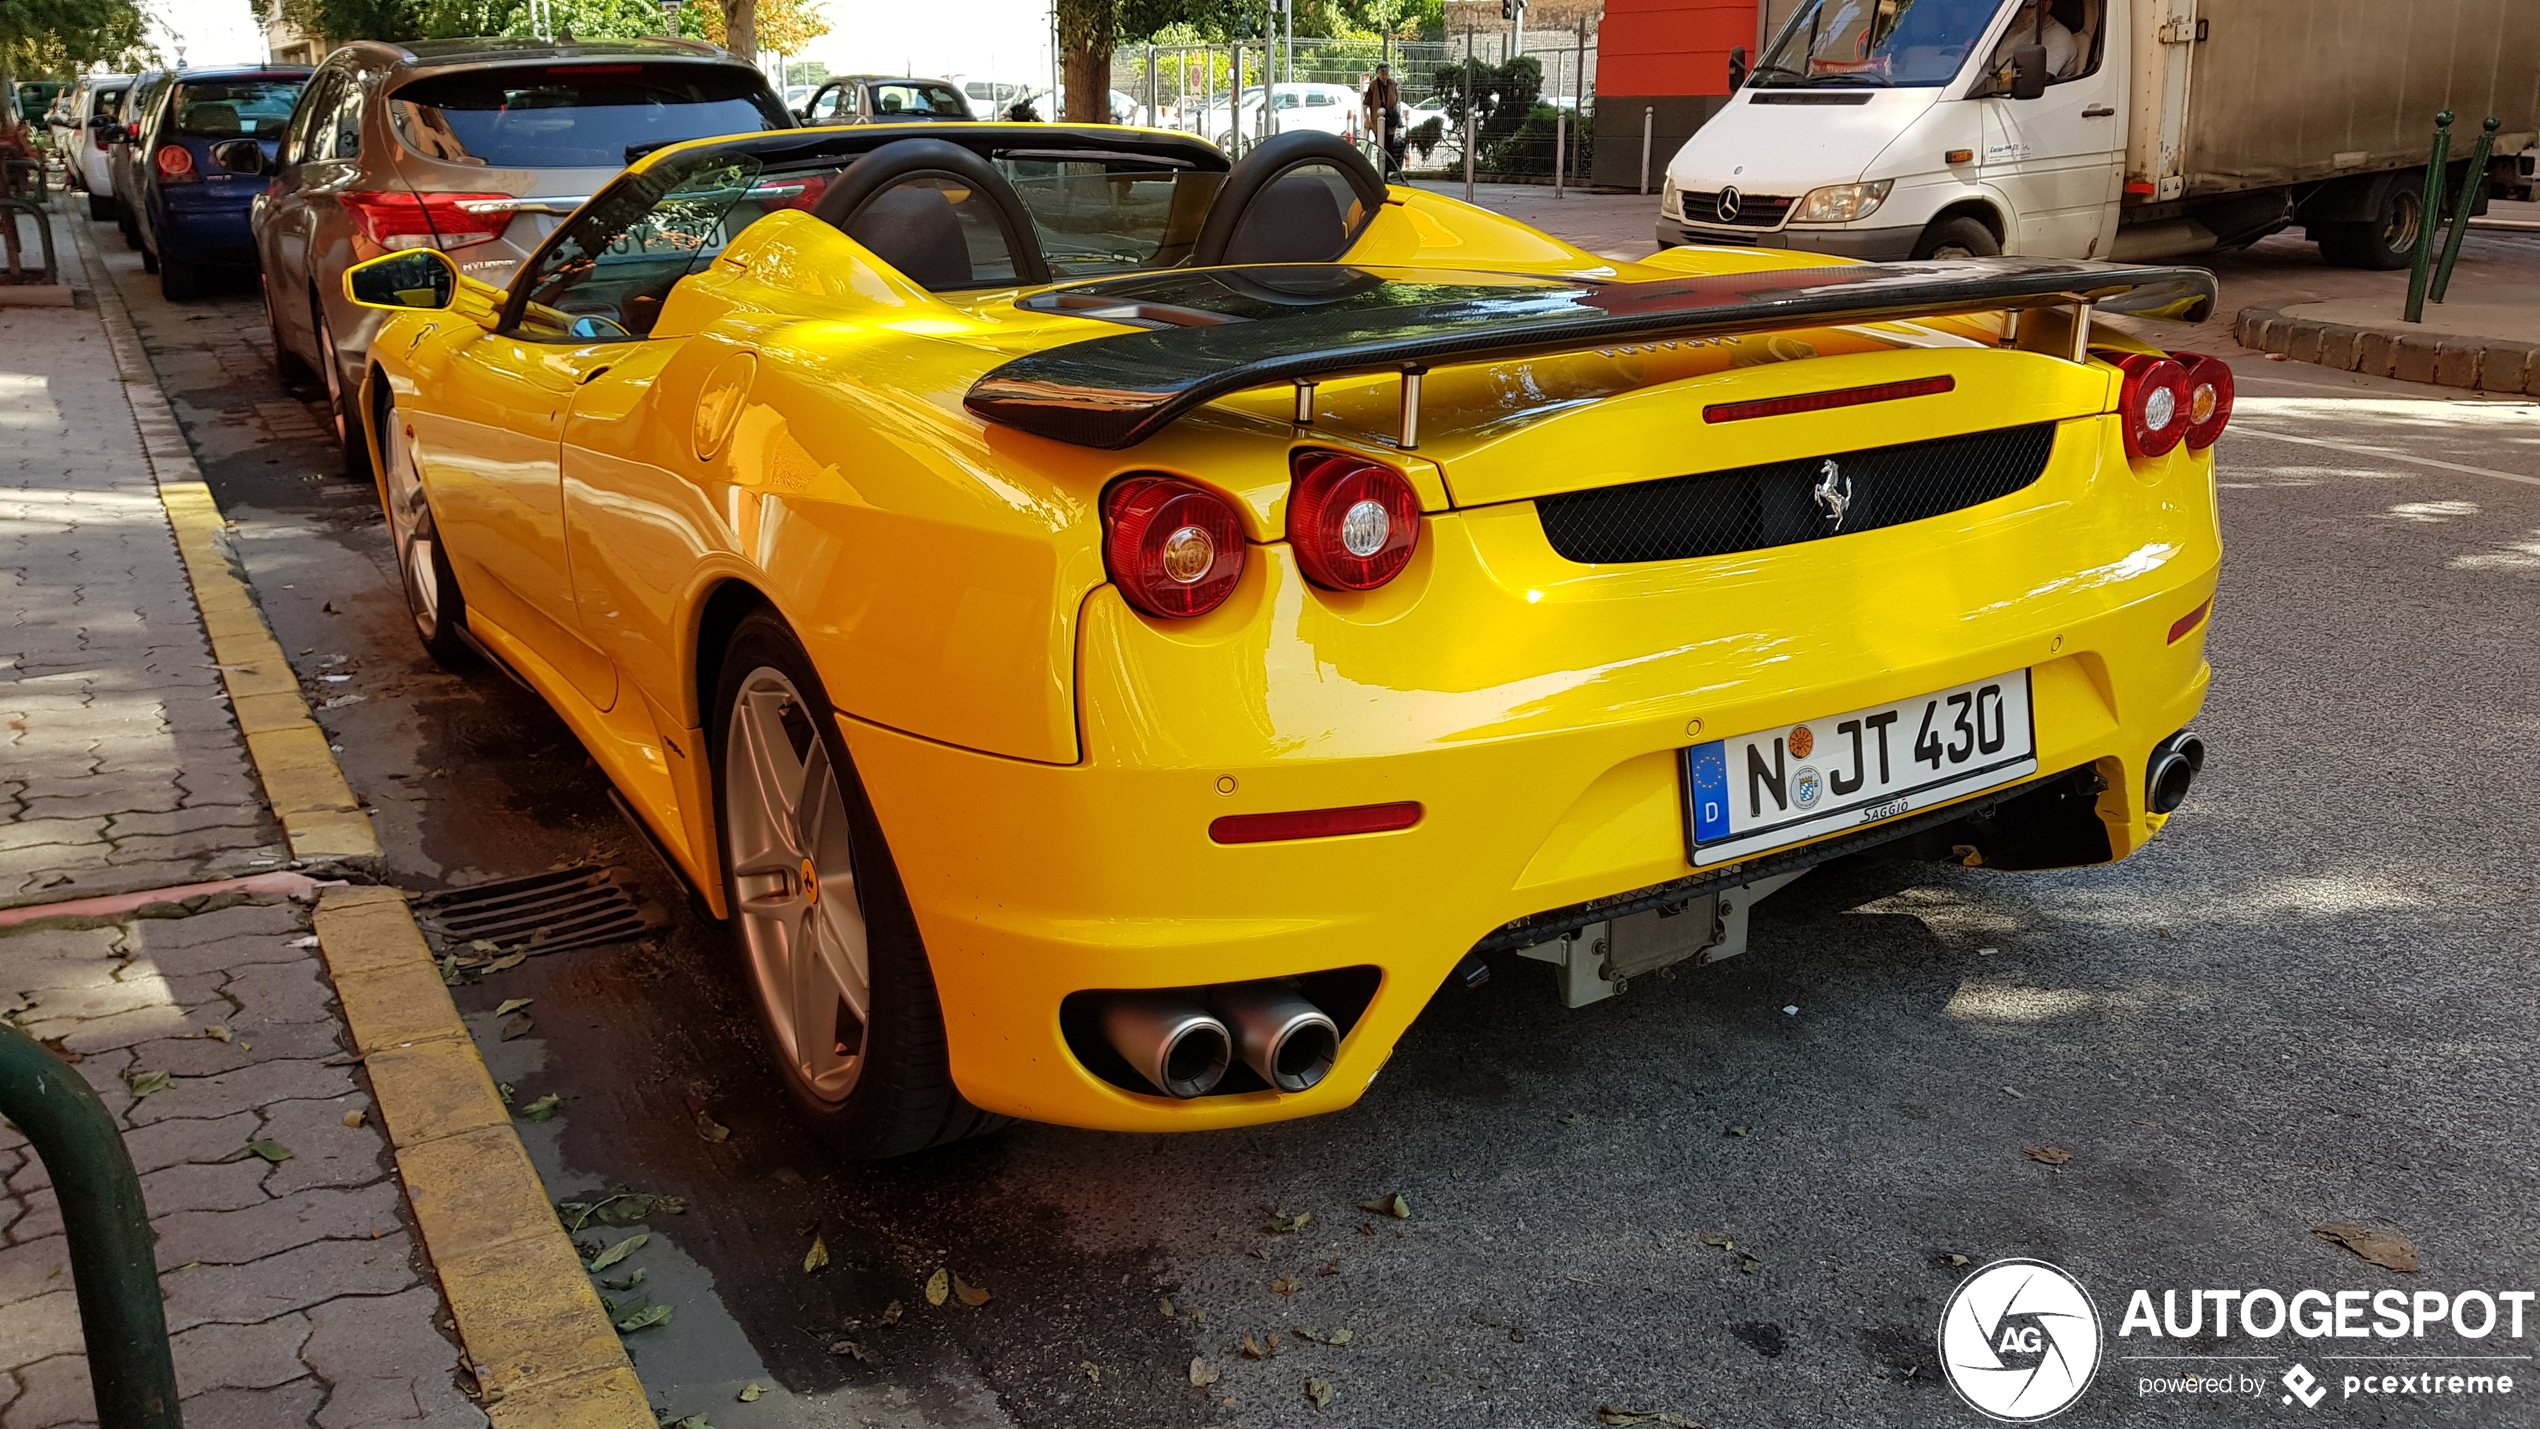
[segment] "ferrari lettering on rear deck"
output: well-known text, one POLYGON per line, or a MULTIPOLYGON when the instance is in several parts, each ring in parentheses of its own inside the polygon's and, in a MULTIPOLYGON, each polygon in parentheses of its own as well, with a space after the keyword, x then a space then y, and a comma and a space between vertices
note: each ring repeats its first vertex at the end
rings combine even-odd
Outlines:
POLYGON ((1742 858, 1822 835, 1883 820, 2027 777, 2037 771, 2028 671, 2022 670, 1893 703, 1695 746, 1683 752, 1683 774, 1691 860, 1697 867, 1742 858))

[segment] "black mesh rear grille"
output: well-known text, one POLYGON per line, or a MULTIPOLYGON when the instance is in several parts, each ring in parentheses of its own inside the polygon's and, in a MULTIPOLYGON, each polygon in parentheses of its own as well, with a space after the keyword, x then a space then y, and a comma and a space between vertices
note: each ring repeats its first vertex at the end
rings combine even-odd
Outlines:
POLYGON ((1795 544, 1928 519, 2010 495, 2032 484, 2043 473, 2054 443, 2055 423, 2045 423, 1540 498, 1537 504, 1546 537, 1561 556, 1581 563, 1619 563, 1698 558, 1795 544), (1833 463, 1836 496, 1850 494, 1839 524, 1816 493, 1833 463))

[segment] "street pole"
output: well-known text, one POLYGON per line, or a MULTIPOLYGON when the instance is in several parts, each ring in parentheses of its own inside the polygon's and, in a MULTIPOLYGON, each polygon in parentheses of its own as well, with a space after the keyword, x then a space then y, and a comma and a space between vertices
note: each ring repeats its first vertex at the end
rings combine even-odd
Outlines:
POLYGON ((1649 191, 1648 179, 1654 138, 1654 107, 1645 107, 1639 185, 1639 193, 1645 197, 1649 191))
POLYGON ((1147 87, 1146 127, 1157 127, 1159 110, 1159 84, 1157 72, 1157 47, 1151 43, 1147 46, 1146 69, 1147 87))
POLYGON ((1564 198, 1563 183, 1563 163, 1565 151, 1567 111, 1556 105, 1556 139, 1553 170, 1554 197, 1558 200, 1564 198))
POLYGON ((1473 51, 1474 31, 1468 25, 1467 38, 1467 81, 1463 106, 1465 110, 1463 151, 1465 178, 1465 197, 1468 204, 1475 201, 1477 70, 1473 51))
POLYGON ((1230 90, 1228 136, 1229 146, 1238 157, 1242 153, 1244 145, 1241 124, 1240 101, 1243 90, 1242 41, 1238 37, 1230 46, 1230 90))

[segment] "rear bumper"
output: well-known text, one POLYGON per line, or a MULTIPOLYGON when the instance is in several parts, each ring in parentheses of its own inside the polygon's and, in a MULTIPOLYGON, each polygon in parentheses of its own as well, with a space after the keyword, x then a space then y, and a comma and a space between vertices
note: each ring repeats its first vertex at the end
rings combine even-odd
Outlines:
POLYGON ((2113 858, 2142 846, 2164 821, 2145 810, 2144 775, 2155 745, 2193 720, 2208 689, 2202 625, 2171 642, 2171 625, 2212 595, 2220 558, 2208 458, 2178 456, 2150 474, 2129 469, 2110 419, 2074 421, 2027 511, 1971 511, 1752 559, 1584 568, 1552 555, 1527 501, 1433 517, 1411 571, 1349 607, 1307 590, 1282 545, 1261 546, 1237 596, 1214 615, 1166 630, 1133 614, 1109 587, 1088 600, 1079 657, 1086 761, 1063 767, 996 758, 850 720, 846 730, 929 947, 958 1085, 977 1106, 1030 1119, 1123 1130, 1197 1129, 1311 1115, 1353 1104, 1455 963, 1510 922, 1688 877, 1677 751, 1701 738, 1775 727, 2026 667, 2033 671, 2040 772, 2095 766, 2108 785, 2097 806, 2113 858), (1190 986, 1375 966, 1382 980, 1325 1082, 1303 1093, 1250 1092, 1180 1101, 1123 1090, 1090 1073, 1065 1044, 1059 1003, 1075 991, 1190 986), (1422 803, 1422 821, 1396 833, 1221 847, 1207 833, 1218 816, 1400 801, 1422 803))
POLYGON ((1774 248, 1817 253, 1861 261, 1899 261, 1909 258, 1922 230, 1917 226, 1864 229, 1803 229, 1759 230, 1689 224, 1661 217, 1655 234, 1661 246, 1725 246, 1774 248))
POLYGON ((155 207, 154 238, 161 257, 206 266, 257 267, 259 262, 251 224, 252 203, 260 187, 241 187, 236 191, 189 192, 182 199, 163 189, 155 207))

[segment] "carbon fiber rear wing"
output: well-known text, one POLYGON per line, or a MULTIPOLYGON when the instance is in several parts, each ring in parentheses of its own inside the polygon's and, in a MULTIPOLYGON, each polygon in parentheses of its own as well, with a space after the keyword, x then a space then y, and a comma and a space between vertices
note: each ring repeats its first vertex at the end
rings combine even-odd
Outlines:
POLYGON ((1271 384, 1388 370, 1406 373, 1406 446, 1412 443, 1416 377, 1431 365, 1517 357, 1650 338, 1722 337, 1793 328, 1896 321, 1981 311, 2088 308, 2183 322, 2201 322, 2214 308, 2217 282, 2205 269, 2005 257, 1912 264, 1868 264, 1626 282, 1450 270, 1294 265, 1166 271, 1055 289, 1024 298, 1021 306, 1119 322, 1148 330, 1089 339, 1014 358, 981 377, 966 394, 966 408, 987 421, 1075 445, 1113 451, 1135 445, 1196 406, 1235 392, 1271 384))

